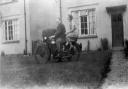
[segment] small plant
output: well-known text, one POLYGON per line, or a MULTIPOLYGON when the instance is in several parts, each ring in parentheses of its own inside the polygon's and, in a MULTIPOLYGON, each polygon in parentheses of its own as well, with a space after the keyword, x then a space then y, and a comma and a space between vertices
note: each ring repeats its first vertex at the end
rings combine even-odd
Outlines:
POLYGON ((89 52, 90 50, 90 41, 88 39, 87 44, 84 50, 85 52, 89 52))
POLYGON ((98 49, 97 47, 97 51, 101 51, 102 50, 100 46, 98 49))
POLYGON ((104 56, 104 62, 102 63, 104 63, 102 71, 101 70, 102 80, 104 80, 107 76, 107 75, 111 70, 110 66, 111 64, 112 53, 110 51, 108 54, 104 56))
POLYGON ((108 50, 109 49, 108 40, 107 38, 103 38, 102 40, 101 38, 101 49, 104 50, 108 50))
POLYGON ((90 49, 90 41, 88 39, 87 46, 87 50, 89 53, 90 49))
POLYGON ((1 56, 5 56, 5 52, 3 50, 1 53, 1 56))
POLYGON ((82 51, 82 43, 79 44, 80 48, 80 51, 82 51))
POLYGON ((125 57, 128 57, 128 40, 125 40, 125 45, 124 49, 125 57))

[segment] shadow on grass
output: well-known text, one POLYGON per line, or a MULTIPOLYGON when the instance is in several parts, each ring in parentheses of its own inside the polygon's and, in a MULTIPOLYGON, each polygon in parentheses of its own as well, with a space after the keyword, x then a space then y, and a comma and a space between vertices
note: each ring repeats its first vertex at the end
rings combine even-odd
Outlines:
MULTIPOLYGON (((42 64, 36 65, 27 69, 26 70, 26 71, 29 76, 29 77, 26 78, 26 83, 29 84, 33 84, 33 83, 37 85, 46 85, 48 83, 54 83, 62 85, 69 85, 73 84, 78 85, 83 85, 87 84, 92 86, 96 86, 97 85, 102 81, 103 81, 107 74, 109 69, 108 68, 110 64, 111 54, 111 52, 110 51, 106 51, 104 52, 92 52, 84 54, 82 54, 79 62, 64 62, 56 63, 42 64), (28 80, 30 81, 27 81, 28 80)), ((28 66, 27 64, 26 66, 28 66)))
MULTIPOLYGON (((18 82, 17 80, 22 80, 18 83, 22 83, 19 85, 23 85, 30 86, 38 85, 40 86, 49 84, 70 85, 86 86, 86 85, 90 86, 94 86, 97 87, 101 82, 104 78, 103 76, 106 72, 106 68, 105 66, 107 62, 108 59, 109 61, 111 57, 111 53, 110 51, 107 51, 103 52, 92 52, 84 54, 82 54, 79 61, 77 62, 62 62, 58 63, 40 64, 36 64, 36 63, 35 59, 31 56, 30 57, 26 56, 27 57, 19 56, 18 57, 17 63, 21 66, 18 67, 22 69, 23 70, 19 70, 16 72, 13 71, 13 78, 14 78, 12 81, 18 82), (16 78, 15 79, 14 76, 17 76, 17 79, 16 78)), ((8 74, 4 77, 5 79, 7 75, 8 76, 8 74)))

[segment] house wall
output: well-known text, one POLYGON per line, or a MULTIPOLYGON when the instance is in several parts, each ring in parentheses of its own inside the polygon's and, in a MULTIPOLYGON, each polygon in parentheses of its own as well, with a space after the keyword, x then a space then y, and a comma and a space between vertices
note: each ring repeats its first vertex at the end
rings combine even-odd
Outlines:
MULTIPOLYGON (((107 7, 123 5, 127 5, 127 8, 125 12, 124 13, 123 17, 124 33, 124 39, 127 38, 128 40, 128 1, 126 0, 73 0, 75 1, 71 0, 64 0, 62 5, 63 23, 65 24, 67 31, 69 31, 69 27, 68 14, 70 14, 71 11, 80 8, 78 9, 87 8, 92 8, 92 7, 96 8, 96 29, 97 37, 85 37, 81 39, 81 38, 77 41, 81 43, 82 43, 83 47, 82 50, 87 49, 88 41, 89 39, 90 43, 90 49, 93 50, 98 49, 100 46, 100 39, 103 38, 107 38, 109 42, 109 46, 112 47, 112 36, 111 19, 111 15, 107 13, 106 8, 107 7)), ((79 29, 78 26, 77 29, 79 29)))
POLYGON ((31 39, 35 41, 36 40, 42 39, 42 31, 48 29, 55 29, 57 24, 56 22, 58 17, 59 17, 59 2, 54 0, 37 0, 39 1, 35 0, 31 0, 30 3, 30 21, 31 27, 30 25, 31 29, 31 39))
MULTIPOLYGON (((37 40, 42 39, 42 31, 46 29, 49 29, 56 28, 57 22, 56 24, 57 19, 59 16, 59 2, 55 2, 55 0, 38 0, 17 0, 14 2, 10 3, 10 2, 5 4, 5 3, 0 4, 0 17, 1 15, 3 20, 5 19, 18 18, 18 23, 19 27, 18 36, 19 40, 17 42, 9 43, 4 43, 3 40, 4 39, 3 32, 3 26, 1 23, 0 30, 0 53, 3 52, 6 54, 22 54, 24 52, 25 48, 25 22, 24 5, 24 1, 25 1, 26 17, 26 21, 27 45, 27 49, 28 53, 31 53, 32 51, 32 42, 33 40, 37 40)), ((1 2, 5 0, 0 1, 1 2)))
POLYGON ((117 1, 113 0, 109 0, 111 1, 104 0, 103 2, 99 3, 98 11, 97 12, 97 17, 98 15, 97 20, 97 32, 99 37, 102 38, 107 38, 109 42, 110 47, 112 47, 112 34, 111 19, 111 15, 107 13, 106 8, 107 7, 118 6, 123 5, 127 5, 126 11, 124 12, 123 17, 123 22, 124 30, 123 28, 124 32, 124 39, 127 38, 128 40, 128 34, 127 36, 128 30, 128 26, 127 28, 128 22, 127 23, 128 19, 127 18, 128 14, 128 1, 126 0, 115 0, 117 1))
MULTIPOLYGON (((4 37, 3 39, 3 24, 1 21, 0 32, 0 53, 3 52, 6 54, 23 54, 25 47, 25 27, 24 12, 24 0, 16 0, 18 1, 8 3, 6 4, 0 4, 0 10, 2 18, 1 20, 7 19, 18 18, 18 30, 17 35, 18 33, 18 39, 20 39, 16 42, 6 43, 3 42, 4 37)), ((30 39, 30 34, 29 36, 30 31, 29 26, 30 28, 29 23, 29 17, 28 19, 29 15, 28 15, 29 13, 27 8, 26 11, 27 9, 27 19, 26 21, 27 25, 26 29, 27 27, 27 31, 28 45, 28 52, 32 51, 31 50, 30 39)), ((26 5, 28 2, 28 0, 26 0, 26 5)))

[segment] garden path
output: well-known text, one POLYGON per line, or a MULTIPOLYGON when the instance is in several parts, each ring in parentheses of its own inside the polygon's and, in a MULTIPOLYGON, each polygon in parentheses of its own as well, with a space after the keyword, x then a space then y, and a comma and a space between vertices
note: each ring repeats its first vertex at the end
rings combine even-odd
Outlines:
POLYGON ((110 65, 111 70, 108 74, 108 76, 105 80, 105 82, 102 86, 102 89, 128 89, 128 59, 125 58, 123 52, 124 51, 114 50, 112 55, 111 66, 110 65))

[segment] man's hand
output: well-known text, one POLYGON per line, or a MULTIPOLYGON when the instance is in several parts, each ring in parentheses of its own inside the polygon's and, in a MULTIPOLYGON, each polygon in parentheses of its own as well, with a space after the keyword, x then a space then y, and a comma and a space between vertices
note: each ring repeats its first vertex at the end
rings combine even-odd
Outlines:
POLYGON ((49 37, 50 39, 55 38, 55 35, 53 35, 49 37))

